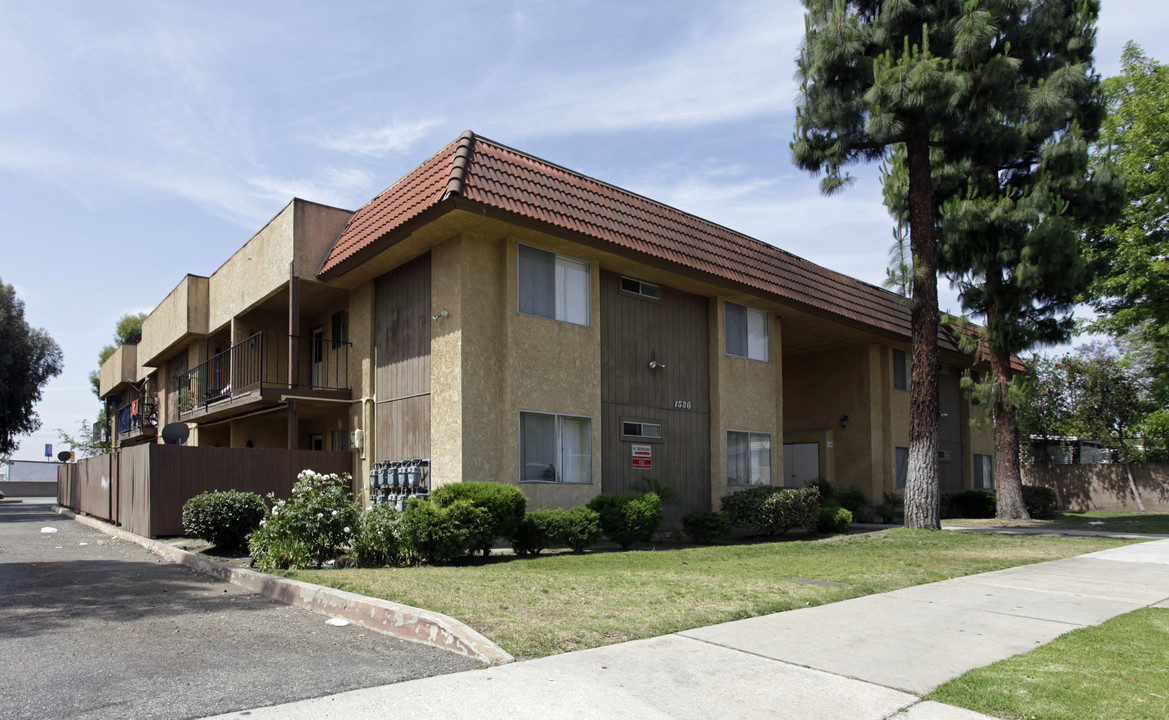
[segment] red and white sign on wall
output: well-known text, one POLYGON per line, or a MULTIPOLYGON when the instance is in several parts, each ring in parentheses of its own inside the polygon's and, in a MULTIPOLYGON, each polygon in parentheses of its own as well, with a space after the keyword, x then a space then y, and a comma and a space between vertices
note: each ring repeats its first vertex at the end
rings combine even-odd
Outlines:
POLYGON ((632 469, 652 469, 652 446, 647 444, 632 444, 632 469))

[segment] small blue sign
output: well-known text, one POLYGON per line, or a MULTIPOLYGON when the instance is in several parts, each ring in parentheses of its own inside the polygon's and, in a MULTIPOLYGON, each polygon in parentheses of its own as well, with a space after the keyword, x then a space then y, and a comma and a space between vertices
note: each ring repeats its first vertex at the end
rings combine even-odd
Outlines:
POLYGON ((52 444, 45 444, 45 458, 52 458, 52 444))

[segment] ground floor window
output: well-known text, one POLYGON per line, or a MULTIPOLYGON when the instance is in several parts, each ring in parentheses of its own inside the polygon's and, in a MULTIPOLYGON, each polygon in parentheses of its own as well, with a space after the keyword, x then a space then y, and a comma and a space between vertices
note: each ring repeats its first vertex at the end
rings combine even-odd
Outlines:
POLYGON ((591 483, 592 443, 591 418, 567 415, 520 412, 520 482, 544 482, 591 483))
POLYGON ((895 448, 895 473, 896 483, 895 487, 898 489, 904 489, 906 485, 909 454, 909 448, 899 446, 895 448))
POLYGON ((987 454, 976 454, 973 454, 973 489, 993 489, 994 485, 993 481, 992 456, 987 454))
POLYGON ((771 472, 770 434, 740 431, 727 431, 727 469, 728 485, 769 485, 771 472))

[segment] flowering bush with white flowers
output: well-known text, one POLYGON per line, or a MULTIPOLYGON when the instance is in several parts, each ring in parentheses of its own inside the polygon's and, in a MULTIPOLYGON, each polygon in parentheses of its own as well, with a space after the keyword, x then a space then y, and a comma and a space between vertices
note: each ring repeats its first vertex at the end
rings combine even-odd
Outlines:
POLYGON ((298 475, 290 500, 278 500, 269 495, 272 506, 260 525, 249 537, 249 548, 253 563, 264 569, 285 569, 315 566, 319 567, 326 561, 337 557, 350 542, 359 519, 360 512, 350 492, 351 478, 349 474, 321 474, 305 469, 298 475))

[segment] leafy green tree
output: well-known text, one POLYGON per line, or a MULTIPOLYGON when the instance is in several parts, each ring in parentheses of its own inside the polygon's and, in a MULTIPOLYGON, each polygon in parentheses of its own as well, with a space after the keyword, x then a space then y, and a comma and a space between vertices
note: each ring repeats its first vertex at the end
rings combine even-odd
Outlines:
POLYGON ((1169 221, 1169 112, 1169 67, 1146 56, 1137 44, 1128 42, 1122 56, 1122 75, 1104 80, 1104 91, 1110 111, 1102 130, 1097 152, 1101 161, 1112 160, 1123 176, 1130 201, 1124 208, 1119 220, 1105 228, 1103 242, 1087 245, 1087 251, 1103 270, 1090 286, 1086 298, 1100 315, 1093 328, 1116 336, 1140 327, 1155 350, 1155 395, 1162 405, 1169 405, 1169 221))
POLYGON ((0 281, 0 454, 8 455, 18 447, 17 437, 37 431, 41 424, 33 408, 40 399, 44 384, 63 371, 63 355, 57 344, 44 330, 31 328, 25 319, 23 302, 16 295, 14 287, 0 281))
MULTIPOLYGON (((961 333, 970 351, 978 350, 991 366, 988 397, 994 419, 997 514, 999 518, 1026 518, 1018 456, 1019 436, 1015 414, 1018 389, 1012 386, 1011 356, 1041 345, 1067 341, 1073 329, 1071 311, 1089 279, 1078 241, 1084 229, 1116 215, 1123 192, 1108 162, 1098 163, 1094 173, 1090 167, 1089 142, 1094 139, 1105 114, 1098 79, 1092 69, 1096 6, 1070 1, 1035 4, 1029 11, 1025 28, 1003 28, 1004 37, 1020 60, 1013 90, 1018 99, 1001 105, 1003 111, 992 142, 981 143, 977 154, 960 154, 948 163, 948 147, 934 147, 933 184, 940 225, 938 269, 954 281, 965 309, 985 319, 985 327, 976 333, 961 333)), ((899 220, 905 218, 905 153, 896 152, 893 169, 884 174, 887 203, 899 220)))
POLYGON ((851 178, 841 172, 847 164, 884 158, 899 151, 904 174, 903 217, 908 226, 913 267, 911 297, 913 356, 911 399, 910 457, 905 498, 907 527, 939 528, 937 446, 938 222, 935 176, 954 188, 965 188, 966 174, 978 158, 1019 155, 1027 145, 1017 119, 1069 104, 1069 85, 1084 72, 1078 67, 1048 75, 1031 69, 1046 62, 1037 38, 1049 33, 1089 38, 1099 2, 1036 2, 1025 0, 941 0, 935 2, 903 0, 803 0, 807 11, 805 38, 798 61, 801 95, 792 150, 796 164, 809 171, 826 173, 821 188, 828 193, 846 186, 851 178), (1032 86, 1022 80, 1032 75, 1043 80, 1032 86), (1065 29, 1064 25, 1082 25, 1080 32, 1065 29))

